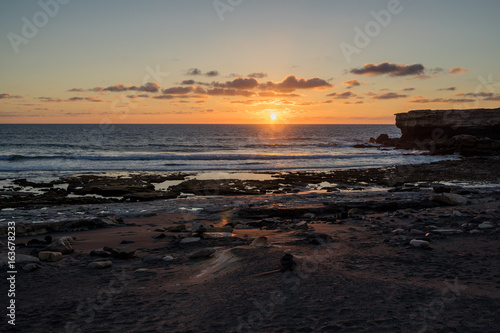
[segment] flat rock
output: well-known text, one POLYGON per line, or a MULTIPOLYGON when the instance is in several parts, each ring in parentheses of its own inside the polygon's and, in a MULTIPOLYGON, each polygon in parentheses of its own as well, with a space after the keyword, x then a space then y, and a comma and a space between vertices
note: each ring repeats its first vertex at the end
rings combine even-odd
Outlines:
POLYGON ((161 259, 166 262, 170 262, 174 260, 174 259, 173 257, 168 255, 169 256, 165 256, 161 259))
MULTIPOLYGON (((20 263, 33 262, 40 262, 39 258, 33 256, 21 254, 16 254, 15 258, 15 262, 16 264, 20 263)), ((9 260, 8 254, 6 253, 0 253, 0 265, 7 265, 9 260)))
POLYGON ((112 261, 102 261, 98 262, 92 262, 87 265, 88 268, 95 269, 102 269, 110 267, 112 267, 113 264, 112 261))
POLYGON ((457 194, 447 193, 442 193, 440 194, 431 196, 430 200, 436 202, 448 205, 456 206, 459 205, 466 205, 468 201, 468 199, 467 198, 457 194))
POLYGON ((270 245, 270 243, 267 237, 263 236, 258 236, 260 237, 255 238, 250 245, 256 247, 269 247, 270 245))
POLYGON ((190 259, 194 259, 207 258, 211 256, 216 252, 215 249, 211 248, 207 248, 195 252, 190 255, 189 256, 190 259))
POLYGON ((145 255, 142 257, 142 261, 148 263, 158 262, 163 260, 163 257, 158 255, 145 255))
POLYGON ((430 243, 426 241, 422 240, 418 240, 414 239, 410 241, 410 245, 415 246, 413 247, 424 248, 430 248, 430 243))
POLYGON ((432 232, 445 235, 458 234, 463 233, 463 230, 459 229, 433 229, 432 232))
POLYGON ((109 257, 111 255, 110 252, 102 250, 93 250, 90 252, 90 256, 105 257, 109 257))
POLYGON ((58 261, 62 259, 62 253, 60 252, 41 251, 40 251, 38 254, 38 258, 42 261, 54 262, 58 261))
POLYGON ((198 242, 202 239, 198 237, 185 237, 187 238, 183 238, 180 243, 183 244, 197 243, 198 242))
POLYGON ((303 230, 307 231, 309 228, 308 224, 306 223, 308 222, 303 221, 295 225, 295 229, 298 230, 303 230))
POLYGON ((478 227, 480 230, 489 229, 495 228, 493 227, 495 226, 489 223, 482 223, 478 225, 478 227))
POLYGON ((136 251, 136 249, 131 247, 125 246, 120 246, 122 247, 113 248, 111 252, 111 256, 116 259, 120 259, 124 260, 133 258, 136 251))

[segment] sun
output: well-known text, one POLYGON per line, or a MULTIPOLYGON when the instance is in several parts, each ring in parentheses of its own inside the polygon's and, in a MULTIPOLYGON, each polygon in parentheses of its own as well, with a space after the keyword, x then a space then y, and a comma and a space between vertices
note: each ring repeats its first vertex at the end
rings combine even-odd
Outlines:
POLYGON ((271 113, 270 116, 271 120, 276 120, 277 119, 277 115, 275 113, 271 113))

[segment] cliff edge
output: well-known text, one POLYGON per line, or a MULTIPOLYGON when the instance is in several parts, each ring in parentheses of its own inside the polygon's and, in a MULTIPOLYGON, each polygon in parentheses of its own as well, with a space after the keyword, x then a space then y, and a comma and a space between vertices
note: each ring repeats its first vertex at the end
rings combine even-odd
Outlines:
POLYGON ((458 135, 470 135, 479 138, 489 138, 495 140, 500 140, 500 108, 494 109, 478 109, 456 110, 415 110, 404 113, 400 113, 396 114, 396 125, 402 132, 401 141, 420 140, 427 140, 438 141, 458 135))

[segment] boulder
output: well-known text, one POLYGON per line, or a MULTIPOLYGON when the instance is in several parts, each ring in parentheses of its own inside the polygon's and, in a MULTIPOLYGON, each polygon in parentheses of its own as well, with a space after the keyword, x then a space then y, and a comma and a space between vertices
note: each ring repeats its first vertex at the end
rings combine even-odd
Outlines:
POLYGON ((63 253, 59 252, 42 251, 38 253, 38 258, 42 261, 54 262, 58 261, 62 259, 62 254, 63 253))
POLYGON ((92 262, 87 265, 88 268, 95 269, 102 269, 110 267, 112 267, 113 264, 112 261, 102 261, 98 262, 92 262))
POLYGON ((309 228, 308 224, 306 223, 308 222, 302 221, 295 225, 295 229, 298 230, 303 230, 307 231, 309 228))
POLYGON ((457 194, 447 193, 442 193, 440 194, 431 196, 430 200, 436 202, 443 204, 454 206, 467 204, 468 200, 467 198, 457 194))
POLYGON ((64 255, 70 254, 74 252, 74 250, 70 242, 71 239, 72 241, 72 237, 62 237, 53 242, 43 249, 42 251, 56 252, 60 252, 64 255))
POLYGON ((120 246, 122 247, 113 248, 111 252, 111 256, 116 259, 118 259, 125 260, 134 258, 134 253, 135 255, 136 250, 135 248, 124 246, 120 246))

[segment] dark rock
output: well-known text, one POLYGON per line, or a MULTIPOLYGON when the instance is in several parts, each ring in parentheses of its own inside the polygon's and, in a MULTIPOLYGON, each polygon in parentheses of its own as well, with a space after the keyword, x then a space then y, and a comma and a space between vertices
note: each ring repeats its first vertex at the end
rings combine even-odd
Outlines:
POLYGON ((64 255, 70 254, 74 252, 74 250, 70 242, 71 237, 63 237, 53 242, 43 249, 43 251, 57 252, 61 252, 64 255))
POLYGON ((93 250, 90 252, 90 256, 103 257, 109 257, 111 255, 110 252, 102 250, 93 250))
POLYGON ((111 252, 111 256, 116 259, 118 259, 125 260, 134 258, 134 255, 136 251, 136 249, 129 247, 123 246, 121 247, 113 248, 111 252))
POLYGON ((211 248, 207 248, 195 252, 190 255, 189 256, 190 259, 196 259, 207 258, 211 256, 216 252, 215 249, 211 248))
POLYGON ((124 245, 128 244, 132 244, 136 242, 135 241, 127 240, 123 240, 119 243, 124 245))

